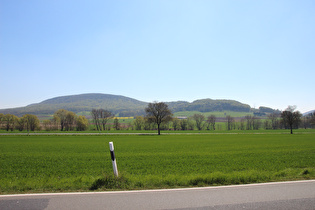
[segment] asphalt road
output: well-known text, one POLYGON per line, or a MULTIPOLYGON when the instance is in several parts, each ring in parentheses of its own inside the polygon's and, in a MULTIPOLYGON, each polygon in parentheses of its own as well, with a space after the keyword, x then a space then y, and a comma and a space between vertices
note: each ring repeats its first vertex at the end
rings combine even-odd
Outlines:
POLYGON ((29 209, 33 210, 52 209, 136 209, 193 209, 201 210, 206 209, 283 209, 315 209, 315 180, 309 180, 307 181, 284 182, 256 184, 216 187, 196 188, 161 190, 133 191, 107 192, 84 193, 44 194, 12 195, 4 195, 0 196, 0 209, 5 210, 12 209, 17 210, 21 209, 25 210, 29 209))

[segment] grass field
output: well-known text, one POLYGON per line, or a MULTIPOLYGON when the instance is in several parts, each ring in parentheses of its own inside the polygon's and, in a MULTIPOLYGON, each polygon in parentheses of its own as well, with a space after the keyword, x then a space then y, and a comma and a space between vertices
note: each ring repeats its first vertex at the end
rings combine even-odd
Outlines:
POLYGON ((190 111, 183 111, 181 112, 175 112, 174 115, 176 117, 181 117, 185 116, 186 117, 190 117, 194 115, 195 114, 201 114, 207 117, 207 116, 214 115, 218 118, 224 118, 228 115, 230 115, 232 117, 243 117, 249 115, 253 115, 253 113, 251 112, 235 112, 231 111, 213 112, 208 112, 190 111))
POLYGON ((132 189, 142 189, 201 186, 251 183, 286 180, 315 179, 315 134, 222 134, 204 135, 133 135, 95 136, 0 136, 0 194, 14 193, 41 192, 74 191, 132 189), (120 177, 115 179, 113 175, 108 143, 114 141, 116 158, 120 177))

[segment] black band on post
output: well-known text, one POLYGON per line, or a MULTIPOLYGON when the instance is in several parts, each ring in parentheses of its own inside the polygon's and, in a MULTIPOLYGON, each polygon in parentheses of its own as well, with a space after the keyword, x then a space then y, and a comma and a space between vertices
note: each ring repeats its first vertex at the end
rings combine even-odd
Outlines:
POLYGON ((110 151, 112 161, 116 160, 115 159, 114 151, 110 151))

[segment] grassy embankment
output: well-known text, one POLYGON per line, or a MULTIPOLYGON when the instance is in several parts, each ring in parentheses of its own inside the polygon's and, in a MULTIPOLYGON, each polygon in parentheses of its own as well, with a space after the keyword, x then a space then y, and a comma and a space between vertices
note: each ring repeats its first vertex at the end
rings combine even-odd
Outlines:
POLYGON ((279 135, 271 134, 225 135, 183 135, 115 136, 0 136, 0 194, 13 193, 70 191, 144 189, 201 186, 221 185, 304 179, 315 179, 315 134, 298 134, 294 135, 284 134, 279 135), (108 141, 114 141, 115 151, 120 177, 114 179, 108 145, 108 141))

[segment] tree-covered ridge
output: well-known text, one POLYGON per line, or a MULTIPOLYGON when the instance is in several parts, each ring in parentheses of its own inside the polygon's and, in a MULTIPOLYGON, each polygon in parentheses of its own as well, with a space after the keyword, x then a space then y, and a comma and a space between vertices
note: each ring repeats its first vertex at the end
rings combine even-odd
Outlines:
POLYGON ((65 109, 76 113, 86 111, 90 112, 93 109, 97 109, 102 108, 111 110, 115 114, 122 112, 132 112, 137 113, 140 109, 142 113, 147 103, 134 99, 123 96, 114 95, 106 94, 84 94, 67 96, 63 96, 50 99, 44 101, 39 103, 29 105, 25 107, 10 109, 0 110, 1 113, 9 113, 13 114, 20 115, 27 113, 32 114, 52 114, 56 111, 60 109, 65 109))
POLYGON ((245 112, 249 112, 251 108, 249 105, 241 103, 237 101, 233 100, 222 100, 204 99, 200 99, 202 100, 197 100, 192 102, 192 103, 181 101, 168 103, 169 107, 174 111, 172 112, 187 111, 196 111, 204 112, 225 111, 245 112))
MULTIPOLYGON (((91 112, 92 109, 104 109, 109 110, 114 114, 122 117, 135 116, 140 116, 145 114, 144 110, 148 103, 124 96, 92 93, 93 94, 84 94, 58 97, 46 100, 39 103, 29 105, 25 107, 10 109, 6 109, 0 110, 0 113, 9 114, 13 114, 19 116, 26 114, 43 115, 51 115, 61 108, 75 113, 84 112, 91 112)), ((236 112, 250 112, 251 108, 248 104, 244 104, 240 102, 233 100, 200 99, 192 102, 183 101, 169 102, 165 102, 173 113, 177 112, 186 111, 213 112, 231 111, 236 112)), ((264 107, 259 111, 272 112, 272 108, 264 107)))
POLYGON ((116 109, 128 109, 139 108, 139 106, 144 106, 148 103, 142 102, 135 99, 129 98, 124 96, 105 94, 101 94, 93 93, 91 94, 83 94, 79 95, 63 96, 54 98, 46 100, 40 103, 40 104, 44 105, 45 104, 53 105, 54 104, 58 105, 63 104, 70 104, 74 106, 91 107, 95 107, 99 106, 100 107, 105 106, 116 107, 116 109))

